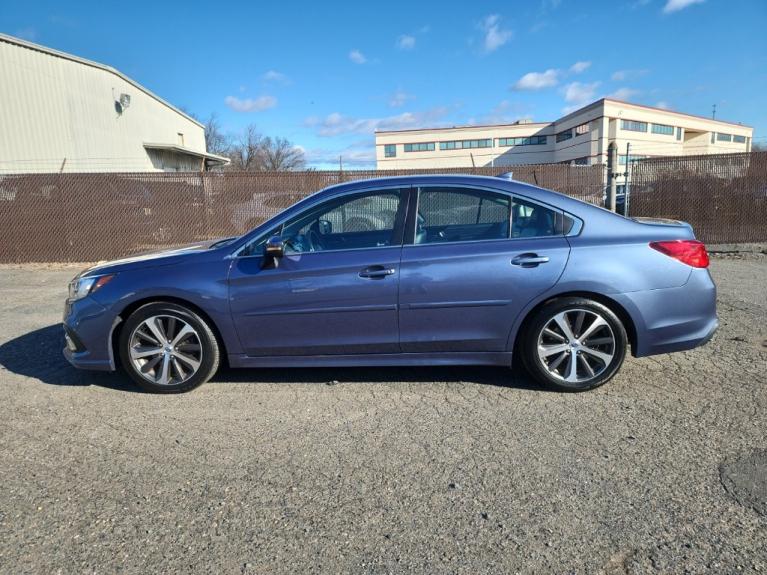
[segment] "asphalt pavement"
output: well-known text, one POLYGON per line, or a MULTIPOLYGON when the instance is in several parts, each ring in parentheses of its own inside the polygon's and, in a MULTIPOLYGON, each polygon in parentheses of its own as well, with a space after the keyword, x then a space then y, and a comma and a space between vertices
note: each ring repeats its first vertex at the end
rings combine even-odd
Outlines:
POLYGON ((709 345, 689 352, 629 360, 613 382, 586 394, 560 394, 536 387, 519 369, 461 368, 226 370, 198 390, 177 397, 141 394, 124 375, 75 371, 63 360, 60 322, 67 281, 79 270, 75 267, 0 265, 0 573, 528 573, 767 573, 767 255, 714 257, 711 268, 718 286, 721 327, 709 345))

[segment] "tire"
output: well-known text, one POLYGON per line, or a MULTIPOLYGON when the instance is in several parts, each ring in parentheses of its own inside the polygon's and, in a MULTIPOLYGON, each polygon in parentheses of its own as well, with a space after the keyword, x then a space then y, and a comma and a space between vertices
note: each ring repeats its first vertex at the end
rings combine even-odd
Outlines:
POLYGON ((605 384, 617 373, 624 361, 628 339, 625 328, 614 312, 603 304, 586 298, 576 297, 565 297, 548 302, 532 316, 522 336, 519 348, 525 368, 534 379, 547 386, 562 391, 573 392, 590 390, 605 384), (575 361, 575 373, 571 370, 575 361))
POLYGON ((121 329, 118 345, 122 366, 133 381, 146 391, 154 393, 180 393, 192 390, 210 379, 218 369, 220 358, 219 346, 215 335, 207 322, 194 312, 180 305, 160 302, 144 305, 130 315, 121 329))

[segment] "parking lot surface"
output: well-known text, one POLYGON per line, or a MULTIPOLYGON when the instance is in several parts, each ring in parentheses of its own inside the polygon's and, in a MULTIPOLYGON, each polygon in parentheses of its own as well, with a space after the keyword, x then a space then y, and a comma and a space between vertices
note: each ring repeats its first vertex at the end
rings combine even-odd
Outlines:
POLYGON ((538 388, 517 369, 465 368, 222 370, 213 382, 182 396, 155 396, 138 392, 124 375, 75 371, 63 359, 60 321, 67 283, 78 268, 0 266, 0 572, 5 573, 578 573, 767 573, 767 256, 754 255, 713 258, 711 268, 719 289, 720 329, 709 345, 689 352, 628 361, 621 373, 606 386, 584 394, 560 394, 538 388))

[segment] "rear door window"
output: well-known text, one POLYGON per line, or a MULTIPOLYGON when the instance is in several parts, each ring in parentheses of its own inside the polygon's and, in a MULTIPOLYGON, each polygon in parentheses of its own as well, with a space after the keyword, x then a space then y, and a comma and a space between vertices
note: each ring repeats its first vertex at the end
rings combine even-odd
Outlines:
POLYGON ((506 239, 510 237, 511 197, 505 194, 469 188, 437 187, 428 187, 419 189, 418 209, 416 219, 415 244, 429 244, 506 239))

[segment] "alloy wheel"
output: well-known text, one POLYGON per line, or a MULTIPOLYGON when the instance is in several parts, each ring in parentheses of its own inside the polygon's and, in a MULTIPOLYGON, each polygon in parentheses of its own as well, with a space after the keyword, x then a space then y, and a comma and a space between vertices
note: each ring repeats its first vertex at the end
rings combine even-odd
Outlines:
POLYGON ((199 334, 191 325, 182 319, 169 315, 156 315, 148 318, 139 324, 132 333, 129 340, 129 355, 134 368, 141 377, 154 384, 161 385, 177 385, 190 379, 199 369, 202 363, 202 347, 199 334))
POLYGON ((577 308, 562 311, 553 316, 539 333, 537 343, 538 359, 546 370, 555 378, 566 382, 580 384, 595 379, 606 370, 611 363, 616 353, 616 341, 615 336, 609 324, 602 315, 592 310, 577 308))

